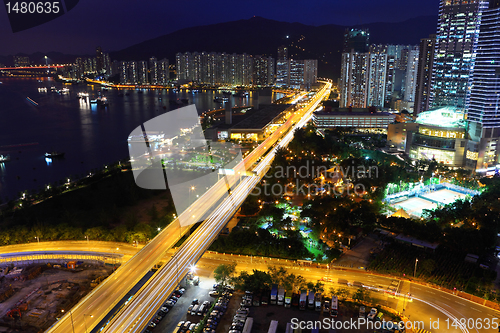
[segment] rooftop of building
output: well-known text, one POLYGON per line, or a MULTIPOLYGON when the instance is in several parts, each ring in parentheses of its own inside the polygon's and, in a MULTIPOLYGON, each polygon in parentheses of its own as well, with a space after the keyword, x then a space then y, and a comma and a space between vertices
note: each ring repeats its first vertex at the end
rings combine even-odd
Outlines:
POLYGON ((236 129, 243 130, 241 129, 261 130, 268 124, 276 117, 290 106, 289 104, 266 104, 260 106, 258 110, 252 109, 248 111, 243 115, 233 115, 233 124, 227 124, 223 123, 212 126, 219 129, 236 129))
POLYGON ((452 106, 446 106, 433 109, 423 112, 419 113, 416 120, 416 123, 423 125, 446 128, 465 128, 466 126, 465 116, 464 112, 456 107, 452 106))

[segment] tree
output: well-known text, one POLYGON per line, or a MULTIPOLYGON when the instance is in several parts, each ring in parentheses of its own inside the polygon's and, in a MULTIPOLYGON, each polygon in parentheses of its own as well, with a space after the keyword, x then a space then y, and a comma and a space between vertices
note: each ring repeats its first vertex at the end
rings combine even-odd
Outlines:
POLYGON ((330 289, 330 293, 331 295, 335 295, 338 297, 339 301, 343 301, 344 300, 350 296, 350 294, 347 288, 343 287, 340 287, 336 289, 332 287, 330 289))
POLYGON ((363 301, 368 300, 368 291, 363 288, 358 288, 354 293, 352 297, 354 300, 363 301))
POLYGON ((235 272, 236 263, 231 263, 233 264, 222 264, 217 267, 214 271, 214 277, 216 281, 216 282, 220 283, 225 286, 233 277, 235 272))
POLYGON ((276 268, 278 267, 275 266, 268 266, 268 272, 271 278, 272 283, 274 284, 283 285, 285 279, 288 274, 287 270, 283 267, 276 268))
POLYGON ((290 290, 295 291, 300 288, 305 286, 305 280, 302 276, 293 274, 290 274, 286 276, 287 277, 283 280, 283 284, 286 290, 290 290))
POLYGON ((432 259, 425 259, 427 260, 423 260, 421 265, 421 269, 428 274, 430 274, 435 270, 436 266, 436 264, 434 260, 432 259))

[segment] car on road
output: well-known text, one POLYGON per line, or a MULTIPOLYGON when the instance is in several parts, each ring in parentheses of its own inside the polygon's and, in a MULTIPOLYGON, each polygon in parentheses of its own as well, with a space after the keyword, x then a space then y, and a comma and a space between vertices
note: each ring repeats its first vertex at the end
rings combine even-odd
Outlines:
POLYGON ((197 298, 193 299, 193 300, 191 304, 194 305, 199 304, 199 300, 197 298))
POLYGON ((371 308, 370 312, 367 317, 368 319, 373 320, 374 320, 376 315, 377 315, 378 310, 375 308, 371 308))
POLYGON ((154 329, 156 326, 157 325, 153 322, 152 321, 149 325, 150 328, 154 329))
POLYGON ((209 296, 214 297, 218 297, 219 295, 220 294, 216 291, 211 291, 210 293, 209 291, 209 296))

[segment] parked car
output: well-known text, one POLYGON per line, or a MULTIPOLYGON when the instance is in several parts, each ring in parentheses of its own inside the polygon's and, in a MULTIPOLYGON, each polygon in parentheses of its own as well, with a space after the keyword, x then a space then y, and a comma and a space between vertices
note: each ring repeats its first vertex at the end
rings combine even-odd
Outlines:
POLYGON ((193 305, 198 304, 199 304, 199 300, 195 298, 195 300, 194 298, 191 304, 193 305))
POLYGON ((373 320, 374 320, 374 319, 377 314, 378 310, 375 308, 371 308, 370 312, 367 317, 368 319, 373 320))

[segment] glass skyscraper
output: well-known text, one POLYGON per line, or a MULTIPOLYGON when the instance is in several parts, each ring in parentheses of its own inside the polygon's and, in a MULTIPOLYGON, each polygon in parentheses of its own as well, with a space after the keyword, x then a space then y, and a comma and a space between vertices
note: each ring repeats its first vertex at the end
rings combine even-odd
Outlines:
POLYGON ((476 168, 482 168, 494 166, 499 163, 500 112, 499 108, 500 94, 500 1, 496 0, 491 0, 489 8, 483 12, 481 20, 481 26, 478 40, 468 111, 469 133, 471 140, 469 147, 470 151, 467 158, 471 161, 477 161, 476 168))
POLYGON ((482 11, 488 7, 488 1, 482 0, 440 0, 438 27, 435 49, 432 80, 431 108, 448 105, 466 109, 470 81, 474 63, 482 11))

